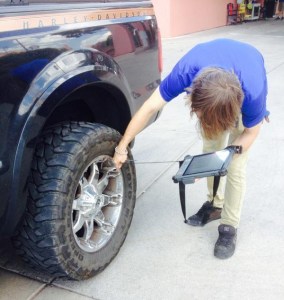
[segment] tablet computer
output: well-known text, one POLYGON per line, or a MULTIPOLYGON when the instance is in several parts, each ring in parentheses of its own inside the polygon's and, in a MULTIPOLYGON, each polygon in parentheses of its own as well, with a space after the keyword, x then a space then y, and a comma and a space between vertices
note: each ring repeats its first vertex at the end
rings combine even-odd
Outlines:
POLYGON ((184 184, 193 183, 195 182, 195 179, 200 178, 214 176, 223 176, 227 174, 227 170, 230 163, 233 157, 234 153, 238 153, 234 147, 228 147, 226 149, 214 152, 201 154, 202 155, 190 156, 191 155, 186 156, 180 168, 175 176, 173 176, 173 180, 175 183, 179 182, 183 182, 184 184))

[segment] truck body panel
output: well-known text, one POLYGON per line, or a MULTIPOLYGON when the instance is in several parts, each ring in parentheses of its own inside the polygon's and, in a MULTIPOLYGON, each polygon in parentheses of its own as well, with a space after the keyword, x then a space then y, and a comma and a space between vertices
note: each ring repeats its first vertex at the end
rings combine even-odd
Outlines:
POLYGON ((31 166, 31 162, 37 138, 46 126, 60 121, 69 120, 87 121, 101 123, 118 130, 122 135, 132 116, 160 83, 160 72, 158 64, 158 30, 153 8, 150 2, 142 2, 59 4, 31 4, 27 6, 2 6, 0 16, 0 123, 0 186, 1 190, 0 203, 0 236, 8 236, 12 234, 20 220, 26 207, 27 180, 31 166))

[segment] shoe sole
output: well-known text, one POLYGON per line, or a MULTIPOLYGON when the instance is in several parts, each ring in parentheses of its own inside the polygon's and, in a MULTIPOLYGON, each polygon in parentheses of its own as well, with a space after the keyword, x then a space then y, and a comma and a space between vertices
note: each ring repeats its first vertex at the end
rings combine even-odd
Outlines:
POLYGON ((228 255, 226 254, 219 254, 214 251, 214 256, 219 259, 224 260, 229 258, 233 256, 234 252, 228 255))
POLYGON ((202 227, 211 222, 217 220, 221 219, 221 217, 217 217, 219 218, 209 219, 204 223, 202 223, 204 222, 196 223, 193 221, 188 219, 184 222, 187 224, 195 227, 202 227))

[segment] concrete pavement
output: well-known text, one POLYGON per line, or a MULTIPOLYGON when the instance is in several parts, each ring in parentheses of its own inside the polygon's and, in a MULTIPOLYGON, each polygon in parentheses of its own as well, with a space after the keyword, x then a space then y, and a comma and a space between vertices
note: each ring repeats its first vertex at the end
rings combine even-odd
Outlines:
MULTIPOLYGON (((174 161, 183 158, 185 154, 199 154, 201 150, 201 141, 196 131, 195 120, 191 120, 182 96, 168 104, 165 108, 159 120, 144 131, 137 138, 133 152, 137 163, 138 197, 133 221, 126 240, 118 255, 105 271, 90 280, 79 282, 55 279, 44 274, 34 273, 17 260, 8 246, 2 248, 0 255, 0 299, 34 299, 38 300, 55 299, 98 299, 102 300, 153 299, 215 299, 250 299, 254 300, 269 299, 284 299, 284 257, 283 219, 284 205, 283 196, 284 136, 283 130, 284 122, 284 22, 269 20, 219 28, 172 39, 163 39, 164 65, 165 76, 183 54, 197 43, 221 37, 231 38, 250 43, 255 46, 262 52, 265 59, 269 86, 268 107, 271 113, 271 122, 263 126, 259 137, 253 147, 248 167, 247 191, 239 230, 236 253, 232 258, 222 261, 213 257, 213 249, 217 236, 218 221, 209 224, 202 228, 194 228, 184 224, 178 198, 178 186, 172 183, 171 177, 175 174, 178 168, 177 163, 141 163, 147 162, 174 161)), ((187 215, 194 214, 205 200, 206 190, 205 179, 187 187, 188 206, 187 215)))

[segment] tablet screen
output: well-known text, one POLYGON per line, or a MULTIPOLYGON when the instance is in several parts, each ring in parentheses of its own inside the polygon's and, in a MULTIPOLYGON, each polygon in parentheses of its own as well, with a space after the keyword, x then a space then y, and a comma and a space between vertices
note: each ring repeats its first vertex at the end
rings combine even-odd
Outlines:
POLYGON ((193 175, 199 173, 214 171, 217 171, 223 168, 224 163, 229 155, 229 151, 225 151, 221 150, 223 151, 218 151, 214 153, 205 154, 196 156, 194 156, 190 162, 189 166, 186 169, 183 175, 193 175))

